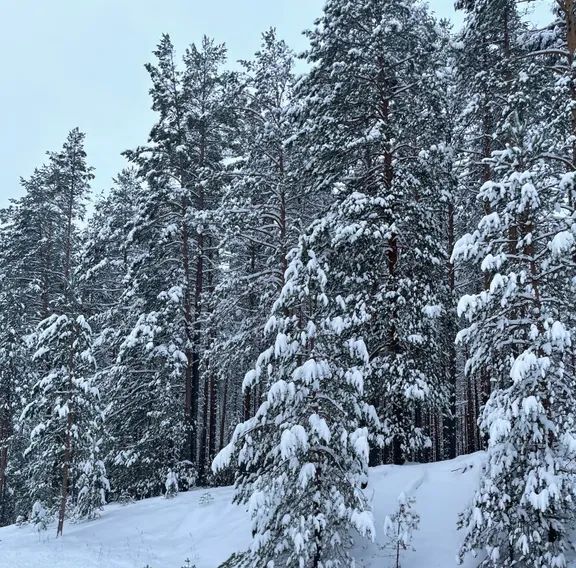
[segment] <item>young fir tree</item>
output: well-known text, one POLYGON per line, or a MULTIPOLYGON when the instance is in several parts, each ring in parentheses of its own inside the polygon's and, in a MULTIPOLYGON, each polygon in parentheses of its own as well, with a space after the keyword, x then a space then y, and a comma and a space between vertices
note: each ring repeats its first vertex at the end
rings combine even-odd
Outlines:
POLYGON ((229 559, 232 566, 265 567, 277 562, 285 566, 349 566, 350 560, 347 551, 351 543, 352 530, 373 537, 373 521, 361 487, 367 480, 368 452, 368 423, 378 426, 374 409, 365 402, 364 371, 368 363, 368 355, 364 342, 349 333, 351 323, 343 298, 328 299, 325 292, 329 278, 322 258, 317 258, 303 239, 288 268, 286 282, 267 327, 269 333, 276 332, 273 344, 259 356, 255 369, 246 374, 244 386, 251 389, 258 381, 266 385, 266 395, 254 417, 236 427, 230 443, 218 456, 212 466, 216 472, 236 462, 238 469, 235 501, 248 503, 253 522, 253 542, 247 553, 229 559))
POLYGON ((178 480, 176 474, 171 470, 169 470, 165 482, 165 498, 172 498, 177 495, 179 490, 178 485, 178 480))
POLYGON ((396 510, 392 515, 385 518, 384 529, 385 536, 388 540, 388 544, 394 551, 395 559, 394 568, 401 568, 400 560, 401 552, 407 550, 412 547, 413 533, 418 529, 420 520, 419 516, 414 510, 415 498, 402 492, 398 497, 398 506, 396 510))
POLYGON ((506 567, 519 565, 537 568, 566 565, 565 554, 573 521, 575 469, 574 370, 569 363, 572 349, 570 330, 564 322, 564 298, 573 274, 574 231, 562 178, 555 177, 545 150, 553 133, 553 125, 539 122, 549 102, 532 96, 542 84, 544 69, 528 64, 517 76, 502 112, 509 146, 494 152, 489 163, 494 178, 481 187, 477 198, 486 212, 475 231, 462 237, 455 247, 454 259, 469 261, 490 278, 487 288, 478 293, 461 297, 459 310, 469 321, 469 326, 459 334, 471 352, 466 368, 470 374, 488 373, 492 380, 492 393, 481 415, 481 430, 488 440, 487 464, 473 504, 461 519, 467 533, 460 557, 471 551, 485 553, 480 566, 506 567))
POLYGON ((97 406, 91 414, 92 418, 86 429, 85 440, 82 458, 78 465, 78 475, 75 483, 76 499, 73 515, 78 519, 91 519, 96 518, 107 501, 107 495, 111 488, 104 460, 103 444, 105 435, 104 422, 106 414, 97 406))

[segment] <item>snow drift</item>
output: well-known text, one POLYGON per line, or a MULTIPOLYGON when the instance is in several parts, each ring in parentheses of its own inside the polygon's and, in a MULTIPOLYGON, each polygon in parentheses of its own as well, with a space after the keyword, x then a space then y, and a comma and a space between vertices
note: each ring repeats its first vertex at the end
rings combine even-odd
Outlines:
MULTIPOLYGON (((179 494, 175 499, 154 498, 127 505, 113 504, 106 507, 101 517, 94 521, 65 525, 64 537, 56 538, 55 526, 40 534, 30 525, 0 528, 0 567, 8 568, 180 568, 186 565, 186 559, 197 568, 216 568, 233 553, 247 547, 250 541, 250 519, 243 509, 231 503, 233 492, 231 488, 201 489, 179 494)), ((403 492, 416 499, 415 510, 420 516, 420 527, 414 537, 414 549, 401 553, 401 568, 449 568, 457 566, 457 552, 463 536, 456 528, 458 515, 471 500, 478 481, 483 455, 479 453, 443 462, 397 466, 381 466, 371 470, 367 494, 373 508, 377 532, 376 542, 358 541, 353 553, 360 568, 384 568, 393 565, 393 550, 385 547, 384 524, 386 516, 394 512, 399 494, 403 492)))

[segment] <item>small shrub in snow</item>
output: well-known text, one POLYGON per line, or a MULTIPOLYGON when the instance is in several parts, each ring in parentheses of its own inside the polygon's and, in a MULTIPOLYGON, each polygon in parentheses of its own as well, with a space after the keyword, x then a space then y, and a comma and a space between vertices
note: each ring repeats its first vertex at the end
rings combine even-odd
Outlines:
POLYGON ((98 456, 99 452, 98 441, 94 441, 92 450, 85 460, 79 465, 80 475, 76 483, 78 490, 76 501, 73 514, 75 519, 93 519, 98 517, 102 508, 106 503, 106 494, 110 489, 110 484, 108 480, 104 463, 98 456))
POLYGON ((201 496, 199 500, 199 504, 202 506, 207 506, 211 504, 214 500, 214 498, 210 492, 206 492, 201 495, 201 496))
POLYGON ((178 494, 179 490, 178 484, 178 480, 177 476, 175 472, 169 469, 165 482, 165 486, 166 490, 165 494, 165 498, 169 499, 174 497, 178 494))
POLYGON ((32 508, 31 521, 37 529, 39 531, 46 530, 47 527, 51 519, 51 515, 49 511, 44 507, 40 501, 36 501, 32 508))
POLYGON ((123 505, 126 505, 131 503, 135 501, 134 497, 127 491, 124 490, 119 494, 118 498, 118 502, 123 505))

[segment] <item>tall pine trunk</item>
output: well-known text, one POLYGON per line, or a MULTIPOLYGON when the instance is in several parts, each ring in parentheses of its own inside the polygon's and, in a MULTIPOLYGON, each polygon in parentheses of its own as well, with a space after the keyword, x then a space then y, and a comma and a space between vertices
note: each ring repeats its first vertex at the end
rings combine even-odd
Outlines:
POLYGON ((228 392, 229 378, 228 374, 225 375, 223 391, 220 408, 221 415, 220 416, 220 427, 219 438, 218 451, 221 451, 224 447, 226 440, 226 420, 228 409, 228 392))
POLYGON ((6 475, 8 464, 8 444, 11 434, 11 426, 10 421, 7 415, 3 415, 0 421, 0 525, 5 519, 5 507, 7 495, 6 475))
POLYGON ((182 261, 185 283, 184 302, 185 350, 186 363, 184 381, 185 389, 184 414, 186 433, 186 445, 184 454, 191 463, 195 463, 196 459, 196 454, 194 441, 195 431, 193 406, 194 394, 194 377, 193 373, 194 361, 194 355, 192 347, 194 341, 193 328, 194 317, 191 297, 192 283, 190 265, 190 248, 187 215, 188 206, 186 197, 183 197, 181 205, 182 209, 181 248, 182 261))
MULTIPOLYGON (((196 242, 197 248, 194 297, 194 315, 192 345, 192 370, 191 407, 193 427, 197 430, 199 410, 199 402, 201 378, 200 374, 201 352, 201 344, 202 324, 201 320, 202 312, 202 297, 204 286, 205 241, 203 227, 197 234, 196 242)), ((202 212, 205 208, 205 201, 204 188, 202 184, 197 184, 197 209, 202 212)), ((198 432, 194 431, 192 438, 192 444, 191 453, 195 462, 198 454, 198 432)), ((203 133, 200 148, 200 166, 203 167, 205 158, 206 146, 206 142, 205 133, 203 133)))
MULTIPOLYGON (((455 343, 457 328, 455 275, 454 265, 449 259, 447 268, 448 272, 448 288, 450 304, 448 308, 448 317, 449 321, 447 329, 449 335, 448 342, 449 342, 448 365, 447 371, 450 394, 449 408, 450 414, 446 421, 445 428, 445 437, 447 441, 447 453, 446 457, 450 459, 455 458, 458 452, 458 393, 457 352, 455 343)), ((448 250, 451 255, 455 242, 455 217, 454 202, 450 200, 447 211, 448 223, 448 250)))
POLYGON ((61 536, 63 532, 69 489, 69 482, 72 454, 72 435, 73 417, 71 409, 70 409, 67 416, 65 437, 64 444, 64 453, 62 467, 61 490, 60 504, 58 517, 57 536, 61 536))

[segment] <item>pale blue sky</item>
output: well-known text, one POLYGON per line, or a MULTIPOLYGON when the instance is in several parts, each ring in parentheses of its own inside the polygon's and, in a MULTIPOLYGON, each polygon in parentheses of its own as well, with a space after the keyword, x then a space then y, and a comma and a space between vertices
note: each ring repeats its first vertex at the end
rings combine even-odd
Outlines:
MULTIPOLYGON (((145 142, 153 120, 148 93, 149 83, 143 64, 151 59, 151 53, 163 32, 169 33, 179 51, 205 34, 227 43, 230 61, 250 57, 258 47, 261 33, 272 26, 276 27, 280 36, 297 50, 305 49, 306 43, 301 34, 321 12, 324 0, 0 0, 0 52, 3 56, 0 71, 0 207, 7 205, 9 198, 20 195, 18 184, 20 176, 26 177, 45 160, 45 150, 58 150, 68 131, 75 126, 86 132, 89 163, 96 168, 95 192, 108 188, 112 178, 125 164, 119 152, 145 142)), ((429 0, 433 9, 443 17, 453 17, 453 0, 429 0)))

